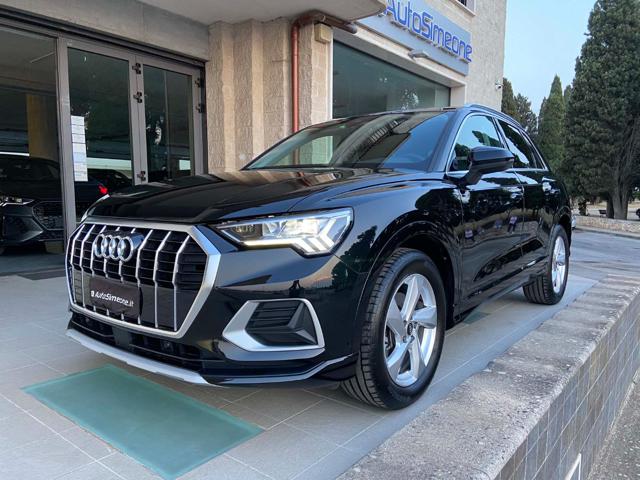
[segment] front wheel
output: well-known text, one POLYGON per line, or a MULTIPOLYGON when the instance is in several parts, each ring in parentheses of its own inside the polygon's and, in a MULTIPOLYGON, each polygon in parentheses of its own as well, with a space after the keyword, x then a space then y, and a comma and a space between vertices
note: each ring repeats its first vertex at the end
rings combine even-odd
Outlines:
POLYGON ((566 289, 569 267, 569 242, 566 232, 562 226, 556 226, 552 232, 550 239, 551 249, 545 272, 523 287, 524 293, 527 299, 533 303, 550 305, 557 304, 562 298, 566 289))
POLYGON ((373 286, 368 301, 363 325, 359 356, 355 376, 342 383, 342 387, 350 396, 372 405, 388 409, 397 409, 405 407, 417 400, 427 387, 434 375, 442 350, 446 320, 446 297, 443 283, 438 270, 432 260, 419 251, 403 248, 395 251, 376 273, 373 279, 373 286))

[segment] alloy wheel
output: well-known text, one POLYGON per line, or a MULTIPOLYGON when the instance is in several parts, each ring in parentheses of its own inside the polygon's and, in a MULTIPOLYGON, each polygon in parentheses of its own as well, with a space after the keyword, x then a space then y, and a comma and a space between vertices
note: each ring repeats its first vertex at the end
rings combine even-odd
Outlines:
POLYGON ((417 382, 432 356, 436 340, 436 334, 438 314, 434 290, 426 277, 420 274, 410 274, 402 280, 392 296, 387 311, 385 322, 385 356, 386 366, 392 380, 401 387, 408 387, 417 382))
POLYGON ((565 243, 561 237, 557 237, 554 244, 554 248, 552 256, 551 274, 553 289, 556 294, 560 293, 566 280, 566 254, 565 243))

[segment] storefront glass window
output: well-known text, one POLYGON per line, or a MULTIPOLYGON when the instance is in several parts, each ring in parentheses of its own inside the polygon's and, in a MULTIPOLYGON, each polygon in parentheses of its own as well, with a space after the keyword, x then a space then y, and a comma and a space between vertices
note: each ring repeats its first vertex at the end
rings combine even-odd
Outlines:
POLYGON ((334 42, 333 89, 333 114, 334 118, 392 110, 405 110, 419 108, 450 106, 450 89, 386 62, 339 43, 334 42))
POLYGON ((62 264, 63 220, 62 193, 58 144, 58 131, 56 93, 56 70, 55 41, 50 38, 0 27, 0 274, 30 270, 59 268, 62 264))

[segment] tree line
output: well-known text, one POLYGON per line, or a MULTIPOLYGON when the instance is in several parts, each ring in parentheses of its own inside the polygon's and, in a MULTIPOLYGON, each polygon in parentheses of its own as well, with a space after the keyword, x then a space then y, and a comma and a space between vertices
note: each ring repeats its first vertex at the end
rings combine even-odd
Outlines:
POLYGON ((514 95, 512 84, 505 78, 503 82, 502 111, 520 122, 537 145, 551 168, 563 176, 573 199, 579 202, 601 198, 607 201, 607 213, 610 218, 627 219, 629 201, 633 198, 633 192, 640 188, 640 0, 597 0, 589 18, 586 40, 577 59, 573 83, 563 90, 560 78, 555 76, 548 96, 543 100, 538 118, 532 110, 530 101, 521 94, 514 95))

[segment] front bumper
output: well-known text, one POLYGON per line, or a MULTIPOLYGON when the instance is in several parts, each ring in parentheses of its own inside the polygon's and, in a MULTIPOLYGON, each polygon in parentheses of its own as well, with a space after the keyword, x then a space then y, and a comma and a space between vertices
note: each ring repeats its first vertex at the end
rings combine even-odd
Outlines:
POLYGON ((60 241, 64 239, 63 229, 62 203, 54 201, 43 201, 27 205, 10 205, 0 208, 0 246, 17 246, 50 241, 60 241))
MULTIPOLYGON (((355 347, 357 308, 366 275, 356 273, 334 256, 306 258, 287 248, 263 250, 239 250, 209 229, 198 227, 197 232, 188 232, 206 244, 210 244, 209 259, 215 258, 215 271, 201 288, 206 294, 197 296, 197 307, 190 310, 184 324, 175 330, 159 330, 150 326, 124 322, 84 308, 76 302, 77 296, 70 295, 73 313, 67 334, 89 348, 119 359, 137 367, 197 384, 206 383, 221 385, 248 385, 299 382, 314 384, 341 381, 353 375, 356 360, 355 347), (319 331, 312 345, 292 348, 280 345, 266 345, 246 340, 247 335, 238 335, 238 325, 246 328, 246 323, 236 321, 252 304, 272 302, 291 302, 295 300, 311 306, 319 331)), ((142 304, 153 298, 154 291, 142 288, 142 304)), ((76 290, 80 282, 75 276, 76 290)))

